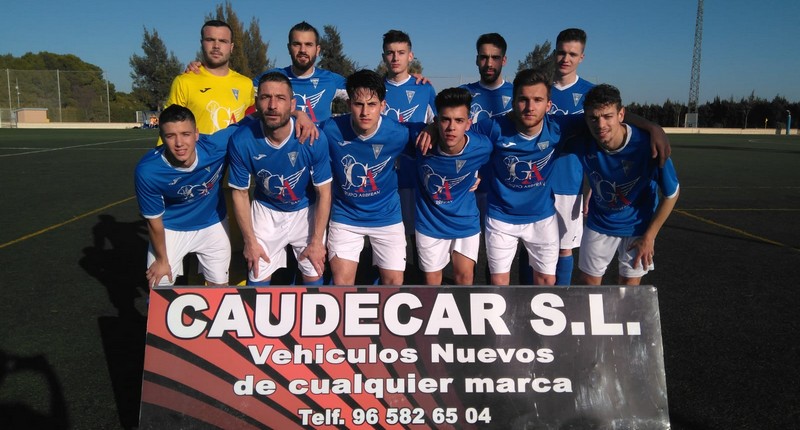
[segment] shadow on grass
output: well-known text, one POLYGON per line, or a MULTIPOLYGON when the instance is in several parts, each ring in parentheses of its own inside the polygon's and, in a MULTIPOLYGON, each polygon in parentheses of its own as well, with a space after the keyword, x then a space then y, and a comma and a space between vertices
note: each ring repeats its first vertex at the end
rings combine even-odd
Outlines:
POLYGON ((40 355, 28 357, 14 356, 0 350, 0 390, 3 386, 3 383, 9 379, 23 378, 26 387, 33 387, 44 383, 48 388, 35 392, 49 392, 49 411, 45 412, 40 411, 21 401, 0 402, 0 428, 9 430, 24 429, 66 429, 70 426, 63 392, 59 379, 46 358, 40 355))
POLYGON ((140 402, 146 328, 146 311, 139 311, 136 306, 137 299, 141 302, 148 293, 145 275, 146 254, 148 245, 146 221, 119 222, 111 215, 100 215, 98 223, 92 228, 93 246, 83 249, 84 256, 80 261, 81 267, 105 286, 111 302, 118 312, 117 316, 99 317, 98 323, 121 425, 127 429, 135 428, 138 424, 139 406, 140 402))

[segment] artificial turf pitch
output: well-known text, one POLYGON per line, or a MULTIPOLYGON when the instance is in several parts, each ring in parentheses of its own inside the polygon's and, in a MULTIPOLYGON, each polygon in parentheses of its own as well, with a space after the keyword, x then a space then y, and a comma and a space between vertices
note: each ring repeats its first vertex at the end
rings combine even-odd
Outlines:
MULTIPOLYGON (((137 426, 144 342, 147 291, 144 278, 144 259, 147 243, 146 229, 133 198, 133 169, 140 156, 155 143, 153 130, 0 130, 0 178, 4 185, 0 194, 0 268, 0 428, 131 429, 137 426)), ((800 259, 800 230, 795 222, 800 214, 800 180, 796 179, 800 158, 800 138, 795 136, 669 135, 682 188, 678 207, 662 230, 656 245, 656 271, 643 279, 658 288, 671 425, 675 429, 800 429, 800 322, 800 293, 796 281, 800 259)), ((479 271, 475 283, 484 283, 485 275, 479 271)))

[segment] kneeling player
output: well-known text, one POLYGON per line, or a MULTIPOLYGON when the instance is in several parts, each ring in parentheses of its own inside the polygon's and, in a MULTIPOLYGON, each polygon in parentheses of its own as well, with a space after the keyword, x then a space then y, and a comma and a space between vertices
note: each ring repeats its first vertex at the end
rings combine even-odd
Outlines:
POLYGON ((589 213, 581 246, 579 265, 585 285, 600 285, 604 274, 615 253, 619 253, 619 285, 638 285, 643 275, 653 268, 654 242, 659 231, 675 206, 679 192, 679 185, 674 167, 670 159, 660 168, 651 158, 650 136, 639 129, 623 122, 625 114, 619 91, 615 87, 603 84, 594 88, 587 93, 584 104, 586 121, 592 137, 574 146, 580 158, 593 191, 589 204, 589 213), (664 198, 659 200, 659 189, 664 198))
POLYGON ((228 272, 231 255, 231 248, 227 232, 225 203, 219 187, 226 165, 227 138, 235 128, 225 129, 213 135, 199 135, 193 113, 187 108, 172 104, 162 112, 159 118, 161 140, 165 143, 151 151, 140 160, 135 172, 135 187, 140 211, 147 220, 150 239, 146 274, 149 286, 162 285, 173 285, 176 277, 183 273, 182 260, 187 253, 196 253, 201 271, 208 285, 223 286, 228 284, 228 272))
POLYGON ((426 285, 440 285, 442 281, 442 272, 452 256, 454 280, 457 285, 472 285, 475 264, 477 260, 480 246, 480 220, 475 194, 471 190, 480 167, 489 161, 493 146, 486 136, 466 131, 471 127, 470 112, 471 96, 468 90, 461 88, 449 88, 439 93, 434 100, 438 114, 436 125, 438 133, 432 148, 424 155, 417 153, 417 179, 415 230, 420 269, 424 272, 426 285))

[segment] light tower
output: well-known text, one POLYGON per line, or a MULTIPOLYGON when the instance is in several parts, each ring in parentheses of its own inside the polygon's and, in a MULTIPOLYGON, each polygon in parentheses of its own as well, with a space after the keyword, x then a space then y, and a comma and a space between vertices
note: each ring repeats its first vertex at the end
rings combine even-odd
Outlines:
POLYGON ((685 126, 696 128, 698 125, 698 104, 700 76, 701 54, 703 19, 703 0, 698 0, 693 54, 691 71, 690 84, 688 103, 688 110, 686 117, 685 126))

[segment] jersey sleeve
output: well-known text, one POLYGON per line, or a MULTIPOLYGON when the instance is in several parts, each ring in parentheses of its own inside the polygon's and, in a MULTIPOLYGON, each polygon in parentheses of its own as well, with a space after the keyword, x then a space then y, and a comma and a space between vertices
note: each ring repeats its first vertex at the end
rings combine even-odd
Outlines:
POLYGON ((150 177, 140 165, 136 170, 135 175, 135 192, 140 212, 142 216, 148 219, 160 218, 165 212, 165 205, 163 196, 153 185, 148 179, 150 177))
POLYGON ((312 147, 313 160, 312 171, 312 182, 314 186, 319 186, 332 181, 332 173, 329 152, 329 147, 327 139, 324 133, 321 133, 318 139, 312 147))
POLYGON ((676 171, 670 157, 666 161, 664 167, 657 168, 657 182, 661 192, 666 199, 675 198, 679 189, 679 183, 676 171))
POLYGON ((229 162, 229 166, 228 185, 232 188, 241 190, 250 188, 250 171, 245 163, 244 144, 242 137, 245 129, 242 129, 242 133, 235 133, 229 138, 227 143, 229 162))

